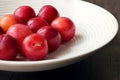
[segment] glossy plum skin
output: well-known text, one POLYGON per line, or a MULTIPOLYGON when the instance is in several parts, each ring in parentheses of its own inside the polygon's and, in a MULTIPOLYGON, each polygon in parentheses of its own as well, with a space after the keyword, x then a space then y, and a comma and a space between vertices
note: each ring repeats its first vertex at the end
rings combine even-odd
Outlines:
POLYGON ((38 34, 34 33, 35 34, 32 34, 26 37, 23 42, 22 47, 24 54, 27 58, 34 61, 44 59, 48 53, 48 47, 47 40, 43 37, 38 34))
POLYGON ((36 16, 34 9, 32 7, 25 5, 26 6, 21 6, 17 8, 14 12, 14 15, 18 17, 22 22, 24 24, 26 24, 28 20, 36 16))
POLYGON ((29 26, 33 33, 37 32, 38 29, 44 26, 45 26, 49 25, 46 20, 43 19, 39 17, 37 17, 30 19, 27 23, 28 27, 29 26))
POLYGON ((20 21, 17 16, 16 16, 12 14, 7 14, 3 16, 0 21, 0 25, 2 29, 6 32, 10 26, 20 22, 20 21))
POLYGON ((17 40, 17 41, 19 45, 20 46, 21 46, 23 41, 25 37, 31 34, 32 34, 32 32, 28 26, 23 24, 16 24, 14 25, 13 25, 8 29, 7 34, 8 34, 17 40))
POLYGON ((61 35, 62 41, 63 43, 67 42, 73 38, 75 34, 75 26, 72 20, 66 17, 59 17, 54 20, 53 21, 51 24, 52 27, 58 31, 61 35))
POLYGON ((39 16, 44 19, 50 24, 55 18, 59 17, 59 14, 56 8, 50 5, 46 5, 42 7, 39 11, 38 16, 39 16))
POLYGON ((18 52, 18 46, 17 42, 14 38, 9 35, 5 34, 1 34, 0 37, 0 59, 3 60, 11 60, 15 59, 16 56, 18 52))
POLYGON ((50 26, 45 26, 41 28, 37 31, 38 34, 46 38, 48 43, 49 52, 55 51, 60 45, 61 43, 61 37, 58 31, 57 31, 53 28, 50 26))
POLYGON ((65 43, 71 40, 75 35, 75 26, 73 22, 70 18, 66 17, 61 17, 59 13, 55 7, 51 5, 46 5, 42 6, 37 15, 32 7, 27 5, 22 5, 24 6, 20 6, 14 10, 13 14, 9 14, 5 15, 2 17, 0 17, 0 60, 5 60, 24 61, 28 61, 26 60, 34 61, 43 60, 48 54, 53 52, 59 48, 60 46, 60 44, 65 43))

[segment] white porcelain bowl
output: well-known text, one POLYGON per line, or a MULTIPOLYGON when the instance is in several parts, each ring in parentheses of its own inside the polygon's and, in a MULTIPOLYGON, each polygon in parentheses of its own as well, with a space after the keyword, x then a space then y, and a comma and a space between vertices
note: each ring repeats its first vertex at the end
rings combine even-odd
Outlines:
POLYGON ((92 52, 102 47, 112 40, 116 34, 118 30, 118 25, 117 21, 113 15, 104 9, 100 7, 90 3, 84 1, 76 0, 11 0, 1 0, 0 3, 0 16, 3 16, 4 14, 11 13, 19 6, 23 5, 27 5, 32 6, 35 10, 37 14, 39 10, 42 6, 47 4, 52 5, 57 8, 61 16, 65 16, 71 18, 75 24, 76 26, 76 36, 69 42, 65 44, 62 44, 59 49, 52 53, 47 56, 45 60, 37 61, 8 61, 0 60, 0 70, 15 71, 40 71, 58 68, 61 67, 77 62, 91 54, 91 52, 92 52))

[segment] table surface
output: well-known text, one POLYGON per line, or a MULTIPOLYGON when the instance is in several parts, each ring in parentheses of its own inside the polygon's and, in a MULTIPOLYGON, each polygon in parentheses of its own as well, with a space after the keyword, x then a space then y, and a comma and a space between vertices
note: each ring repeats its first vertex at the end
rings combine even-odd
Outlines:
MULTIPOLYGON (((94 54, 83 60, 77 63, 73 64, 72 65, 57 69, 53 70, 44 71, 36 72, 14 72, 0 71, 0 80, 45 80, 50 79, 59 80, 57 79, 66 80, 120 80, 120 33, 118 30, 118 33, 114 39, 108 44, 94 53, 94 54)), ((120 0, 84 0, 95 4, 96 4, 104 8, 113 14, 117 19, 120 26, 120 0)))

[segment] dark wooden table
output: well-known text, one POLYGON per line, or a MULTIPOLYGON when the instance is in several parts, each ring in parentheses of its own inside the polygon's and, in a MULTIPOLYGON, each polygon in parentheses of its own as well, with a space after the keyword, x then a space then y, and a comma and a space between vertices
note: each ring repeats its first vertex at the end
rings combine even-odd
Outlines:
MULTIPOLYGON (((97 51, 92 55, 86 59, 83 60, 79 62, 72 65, 68 66, 58 69, 46 71, 36 72, 18 72, 14 72, 0 71, 0 80, 48 80, 46 79, 53 80, 60 80, 58 79, 65 80, 120 80, 120 32, 118 32, 118 33, 114 39, 107 45, 97 51)), ((95 4, 96 4, 104 8, 112 13, 117 19, 120 26, 120 0, 84 0, 95 4)))

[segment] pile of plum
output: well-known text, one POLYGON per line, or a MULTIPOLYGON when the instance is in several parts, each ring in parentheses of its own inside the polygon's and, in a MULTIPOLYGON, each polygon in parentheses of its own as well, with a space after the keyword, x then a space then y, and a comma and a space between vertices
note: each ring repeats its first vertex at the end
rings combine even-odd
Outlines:
POLYGON ((3 60, 17 60, 16 57, 16 56, 21 55, 25 57, 27 59, 35 61, 44 59, 49 53, 55 51, 58 47, 59 49, 60 44, 63 44, 71 40, 75 35, 75 26, 73 22, 70 18, 61 16, 60 15, 58 11, 54 6, 50 5, 45 5, 41 7, 37 15, 34 10, 31 6, 25 5, 17 7, 12 14, 6 14, 0 18, 0 59, 3 60))

